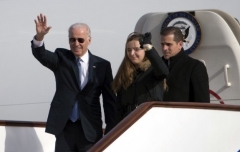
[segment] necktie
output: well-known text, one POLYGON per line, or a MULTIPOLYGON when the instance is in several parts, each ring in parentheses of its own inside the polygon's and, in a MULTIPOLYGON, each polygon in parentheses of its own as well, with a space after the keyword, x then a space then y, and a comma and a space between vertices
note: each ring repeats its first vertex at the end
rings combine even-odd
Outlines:
MULTIPOLYGON (((79 119, 79 114, 78 99, 75 103, 74 108, 73 106, 72 112, 70 116, 71 121, 73 122, 77 121, 78 117, 79 119)), ((81 60, 79 57, 77 60, 77 63, 79 71, 79 87, 81 91, 81 62, 80 64, 81 60)))

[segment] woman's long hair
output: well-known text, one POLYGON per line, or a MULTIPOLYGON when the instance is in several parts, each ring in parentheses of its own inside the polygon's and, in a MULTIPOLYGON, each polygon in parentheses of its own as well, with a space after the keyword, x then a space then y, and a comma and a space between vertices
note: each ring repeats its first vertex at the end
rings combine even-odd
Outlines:
MULTIPOLYGON (((132 84, 134 80, 134 78, 137 72, 136 69, 133 64, 129 59, 127 55, 127 46, 128 42, 135 40, 139 41, 139 43, 142 41, 143 35, 139 33, 133 32, 128 37, 125 46, 125 55, 122 62, 114 79, 112 83, 112 88, 115 93, 119 91, 122 87, 126 90, 132 84)), ((150 61, 145 57, 139 67, 141 71, 146 71, 151 65, 150 61)))
MULTIPOLYGON (((132 84, 137 73, 135 66, 133 64, 129 59, 127 55, 127 46, 128 42, 135 40, 139 41, 140 45, 144 35, 136 32, 132 32, 134 33, 129 34, 125 46, 125 54, 121 64, 114 79, 112 83, 112 88, 115 93, 116 93, 122 88, 124 88, 126 90, 132 84)), ((141 71, 145 71, 152 65, 146 56, 143 61, 140 65, 139 67, 141 71)), ((163 87, 164 91, 167 91, 168 89, 166 81, 166 77, 163 81, 163 87)))

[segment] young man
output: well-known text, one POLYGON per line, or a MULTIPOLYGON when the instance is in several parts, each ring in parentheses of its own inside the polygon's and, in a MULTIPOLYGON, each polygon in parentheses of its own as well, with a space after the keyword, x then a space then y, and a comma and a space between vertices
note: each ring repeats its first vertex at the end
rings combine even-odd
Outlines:
POLYGON ((176 27, 167 27, 161 31, 161 42, 163 55, 163 59, 167 65, 169 69, 169 74, 167 80, 168 90, 164 94, 164 101, 172 101, 177 102, 175 101, 186 102, 203 102, 210 103, 209 86, 209 82, 206 68, 204 64, 198 60, 194 59, 190 57, 184 52, 183 47, 183 35, 180 29, 176 27))

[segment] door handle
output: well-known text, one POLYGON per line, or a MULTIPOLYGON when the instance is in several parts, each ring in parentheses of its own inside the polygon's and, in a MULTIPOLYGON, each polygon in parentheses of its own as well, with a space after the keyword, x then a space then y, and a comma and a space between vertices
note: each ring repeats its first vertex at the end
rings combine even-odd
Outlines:
POLYGON ((228 70, 230 67, 229 63, 228 65, 227 63, 224 67, 224 72, 225 76, 226 86, 229 87, 231 86, 231 83, 229 82, 228 75, 228 70))

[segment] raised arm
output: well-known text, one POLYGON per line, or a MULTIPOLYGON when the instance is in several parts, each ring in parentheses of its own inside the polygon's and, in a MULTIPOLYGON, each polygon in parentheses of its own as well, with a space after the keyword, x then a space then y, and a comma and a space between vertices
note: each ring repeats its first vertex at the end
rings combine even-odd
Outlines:
POLYGON ((35 19, 36 30, 36 34, 33 41, 31 42, 32 44, 32 52, 35 58, 43 65, 47 67, 52 70, 56 69, 56 68, 58 65, 58 58, 57 54, 46 50, 44 45, 43 42, 44 36, 48 33, 51 28, 50 26, 47 26, 47 17, 41 14, 38 17, 37 15, 37 20, 35 19))
POLYGON ((141 46, 144 48, 146 57, 149 59, 154 70, 154 73, 156 77, 166 77, 168 75, 169 71, 166 65, 163 61, 162 59, 155 49, 151 44, 152 44, 151 41, 151 33, 148 32, 147 34, 146 32, 143 38, 143 41, 141 46))

